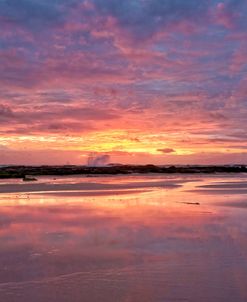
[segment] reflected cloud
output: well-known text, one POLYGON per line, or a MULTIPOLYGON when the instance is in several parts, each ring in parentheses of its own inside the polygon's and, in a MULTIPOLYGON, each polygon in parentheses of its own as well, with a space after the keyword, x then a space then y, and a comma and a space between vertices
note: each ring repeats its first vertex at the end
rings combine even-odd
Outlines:
MULTIPOLYGON (((129 185, 131 181, 134 187, 147 185, 148 180, 153 187, 151 192, 134 192, 129 195, 119 193, 116 186, 114 195, 97 195, 91 196, 60 194, 0 194, 0 260, 4 264, 0 272, 0 283, 1 297, 7 298, 10 291, 14 302, 31 301, 29 297, 34 297, 34 293, 38 293, 39 301, 60 301, 65 302, 68 296, 75 301, 96 301, 101 294, 101 301, 108 301, 114 293, 117 300, 125 302, 127 298, 134 302, 150 300, 179 299, 190 296, 190 301, 198 301, 202 290, 206 292, 201 301, 208 301, 214 296, 220 301, 243 301, 247 294, 243 281, 246 274, 242 256, 247 252, 245 236, 246 222, 246 213, 239 209, 239 201, 243 196, 240 191, 237 197, 232 195, 227 197, 227 207, 225 195, 217 195, 217 187, 230 183, 239 187, 243 182, 231 176, 197 176, 195 180, 183 175, 180 179, 176 176, 167 177, 166 181, 180 182, 181 186, 170 189, 157 188, 156 184, 161 176, 139 176, 97 177, 98 183, 104 185, 129 185), (216 194, 205 195, 200 191, 202 186, 214 187, 216 194), (176 291, 171 291, 179 281, 176 291), (51 293, 56 287, 56 297, 51 293), (195 200, 200 205, 194 206, 195 200), (226 270, 232 273, 225 275, 226 270)), ((67 177, 66 180, 58 178, 58 183, 66 181, 75 182, 74 178, 67 177)), ((88 179, 88 186, 95 185, 95 179, 88 179)), ((100 186, 95 190, 103 190, 100 186)), ((14 181, 11 186, 17 186, 14 181)))

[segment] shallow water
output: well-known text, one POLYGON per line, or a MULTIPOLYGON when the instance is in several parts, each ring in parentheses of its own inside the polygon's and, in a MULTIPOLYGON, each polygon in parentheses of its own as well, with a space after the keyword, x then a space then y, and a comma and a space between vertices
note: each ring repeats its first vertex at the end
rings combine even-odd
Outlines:
POLYGON ((36 183, 26 184, 16 181, 0 182, 0 250, 0 302, 7 302, 131 302, 168 302, 172 301, 211 302, 247 302, 247 174, 231 175, 209 175, 141 175, 85 178, 87 177, 42 178, 36 183))

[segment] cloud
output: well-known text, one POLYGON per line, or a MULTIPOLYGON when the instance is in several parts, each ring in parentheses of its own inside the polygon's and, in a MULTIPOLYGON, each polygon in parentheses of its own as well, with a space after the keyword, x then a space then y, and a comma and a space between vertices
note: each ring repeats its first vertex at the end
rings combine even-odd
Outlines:
POLYGON ((11 120, 13 120, 14 114, 14 113, 10 107, 8 105, 0 104, 0 124, 5 124, 9 122, 11 120))
MULTIPOLYGON (((51 104, 29 107, 30 106, 17 108, 14 113, 8 106, 0 105, 0 123, 5 126, 0 131, 0 133, 18 133, 22 134, 26 131, 27 134, 42 133, 76 133, 95 130, 99 127, 101 123, 118 120, 119 116, 117 111, 110 108, 105 109, 98 106, 99 108, 78 105, 66 105, 54 103, 49 103, 51 104), (32 127, 29 127, 31 123, 32 127)), ((40 101, 43 102, 43 97, 40 101)))
MULTIPOLYGON (((175 158, 180 154, 196 154, 203 150, 225 153, 228 141, 237 140, 240 147, 246 132, 246 71, 247 45, 246 22, 247 2, 240 0, 186 0, 128 0, 124 1, 110 0, 67 0, 44 1, 32 0, 0 0, 0 59, 0 142, 17 148, 46 148, 62 150, 67 148, 80 151, 91 150, 97 152, 116 152, 123 154, 134 162, 132 154, 141 154, 139 158, 147 159, 147 154, 155 154, 159 160, 164 160, 165 156, 175 158), (175 149, 160 147, 165 144, 175 149)), ((232 152, 241 152, 241 148, 236 147, 232 152)))
POLYGON ((116 18, 117 22, 119 26, 129 31, 129 33, 134 34, 136 38, 144 38, 149 36, 158 31, 164 30, 165 27, 179 23, 184 20, 191 22, 199 22, 204 18, 207 13, 208 7, 208 1, 204 0, 199 1, 195 0, 183 1, 185 0, 151 0, 143 1, 139 0, 135 1, 129 0, 124 1, 112 0, 105 1, 103 0, 93 0, 96 6, 102 14, 116 18))
POLYGON ((94 121, 101 120, 107 120, 114 119, 118 118, 118 115, 112 110, 106 110, 102 108, 96 108, 84 107, 80 108, 79 106, 76 106, 72 107, 66 107, 61 111, 61 115, 67 116, 78 119, 77 118, 85 120, 90 120, 94 121))
POLYGON ((0 144, 0 151, 6 151, 10 149, 5 145, 0 144))
POLYGON ((157 149, 157 151, 162 153, 165 154, 169 154, 177 152, 173 149, 171 148, 164 148, 162 149, 157 149))
POLYGON ((2 104, 0 104, 0 117, 13 117, 14 113, 13 115, 13 112, 9 106, 2 104))
POLYGON ((58 25, 64 21, 67 11, 70 7, 76 1, 70 0, 66 0, 66 7, 63 1, 57 0, 53 1, 45 0, 40 1, 38 0, 0 0, 0 25, 9 27, 20 26, 25 28, 31 31, 35 31, 39 30, 46 29, 51 26, 58 25))

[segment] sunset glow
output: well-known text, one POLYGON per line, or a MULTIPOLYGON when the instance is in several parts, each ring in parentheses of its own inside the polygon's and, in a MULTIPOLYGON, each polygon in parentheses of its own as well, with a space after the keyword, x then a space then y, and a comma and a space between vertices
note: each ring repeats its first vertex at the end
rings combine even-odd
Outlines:
POLYGON ((0 5, 0 164, 85 164, 90 153, 109 155, 111 163, 153 164, 209 164, 246 163, 247 159, 247 20, 247 2, 243 0, 165 0, 65 0, 15 0, 9 1, 1 0, 0 5))

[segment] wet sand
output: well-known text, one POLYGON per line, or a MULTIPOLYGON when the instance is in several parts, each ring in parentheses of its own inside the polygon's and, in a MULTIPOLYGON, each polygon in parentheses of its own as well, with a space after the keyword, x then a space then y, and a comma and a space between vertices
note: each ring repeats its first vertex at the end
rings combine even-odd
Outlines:
POLYGON ((50 178, 42 178, 36 183, 26 184, 12 180, 9 184, 5 181, 0 184, 0 302, 82 302, 141 302, 168 302, 172 301, 211 302, 247 302, 247 213, 245 187, 247 176, 243 175, 189 176, 173 176, 155 175, 79 178, 71 177, 54 179, 50 178))
POLYGON ((113 191, 117 192, 121 190, 125 190, 151 188, 175 188, 181 186, 182 183, 187 180, 170 178, 166 179, 160 175, 158 177, 142 176, 144 177, 136 176, 132 177, 128 176, 123 177, 119 176, 115 177, 93 177, 89 178, 83 177, 67 177, 63 178, 63 177, 54 179, 49 177, 40 177, 38 181, 31 182, 27 183, 22 181, 12 181, 12 183, 9 183, 4 180, 0 184, 0 193, 13 193, 54 192, 79 192, 91 191, 96 192, 113 191), (119 180, 117 182, 114 180, 119 180))

